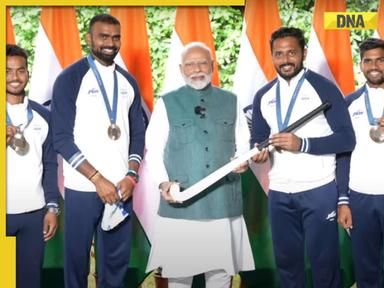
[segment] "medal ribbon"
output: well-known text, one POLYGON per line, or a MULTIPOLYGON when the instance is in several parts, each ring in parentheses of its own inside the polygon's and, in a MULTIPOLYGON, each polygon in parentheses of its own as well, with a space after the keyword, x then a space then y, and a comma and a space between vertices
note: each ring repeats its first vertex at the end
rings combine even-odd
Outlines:
MULTIPOLYGON (((31 122, 33 118, 33 114, 32 109, 28 103, 27 108, 27 123, 23 124, 22 124, 17 127, 20 133, 23 134, 23 132, 28 126, 31 122)), ((13 124, 7 111, 6 113, 6 125, 13 125, 13 124)))
MULTIPOLYGON (((378 118, 375 118, 373 115, 371 105, 370 103, 368 90, 366 86, 365 85, 364 92, 364 97, 367 114, 368 120, 370 125, 372 126, 376 126, 378 123, 378 118)), ((383 110, 382 116, 384 116, 384 107, 383 110)))
POLYGON ((287 110, 286 116, 283 123, 282 119, 281 106, 280 85, 280 81, 277 81, 276 90, 276 112, 278 127, 279 131, 281 131, 287 127, 290 119, 291 117, 292 111, 294 106, 300 90, 305 78, 305 71, 304 73, 299 80, 297 84, 293 94, 287 110))
POLYGON ((102 94, 106 109, 107 109, 108 114, 110 121, 111 125, 116 123, 117 107, 118 102, 117 91, 117 76, 116 71, 113 72, 114 76, 114 82, 113 99, 112 110, 111 108, 104 85, 99 72, 94 62, 93 58, 89 55, 87 58, 89 64, 95 76, 102 94))

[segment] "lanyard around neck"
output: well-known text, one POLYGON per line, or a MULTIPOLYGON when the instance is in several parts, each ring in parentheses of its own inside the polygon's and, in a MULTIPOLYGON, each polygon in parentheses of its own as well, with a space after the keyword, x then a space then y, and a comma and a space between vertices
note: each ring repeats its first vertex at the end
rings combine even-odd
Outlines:
POLYGON ((276 86, 276 113, 278 126, 278 130, 281 131, 287 127, 289 123, 291 117, 292 111, 294 106, 300 90, 305 78, 305 71, 297 83, 297 84, 289 104, 284 122, 283 122, 282 118, 281 105, 280 86, 280 82, 278 79, 276 86))
POLYGON ((117 75, 115 70, 113 71, 114 79, 113 101, 112 108, 111 108, 107 95, 102 79, 94 61, 91 55, 90 57, 90 54, 87 58, 89 64, 95 76, 102 94, 106 109, 107 110, 111 125, 116 123, 117 107, 118 102, 117 91, 117 85, 118 87, 117 79, 117 75))

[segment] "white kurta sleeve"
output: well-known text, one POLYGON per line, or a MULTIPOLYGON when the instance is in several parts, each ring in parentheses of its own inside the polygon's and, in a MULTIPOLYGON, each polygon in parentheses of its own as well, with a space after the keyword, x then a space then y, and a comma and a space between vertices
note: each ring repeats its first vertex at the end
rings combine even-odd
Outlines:
POLYGON ((164 150, 167 142, 169 131, 169 124, 165 106, 163 100, 160 98, 157 102, 152 114, 149 124, 146 131, 146 161, 151 176, 157 185, 159 185, 163 182, 169 181, 168 175, 166 169, 164 165, 164 150))

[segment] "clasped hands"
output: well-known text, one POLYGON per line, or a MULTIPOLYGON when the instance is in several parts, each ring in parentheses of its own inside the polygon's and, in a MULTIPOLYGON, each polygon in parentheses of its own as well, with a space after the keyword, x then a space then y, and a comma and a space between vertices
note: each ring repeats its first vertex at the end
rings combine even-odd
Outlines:
POLYGON ((125 202, 127 200, 132 196, 133 192, 134 186, 130 180, 126 177, 125 177, 115 185, 103 176, 100 174, 93 182, 96 188, 97 193, 103 203, 114 204, 120 201, 120 200, 125 202))

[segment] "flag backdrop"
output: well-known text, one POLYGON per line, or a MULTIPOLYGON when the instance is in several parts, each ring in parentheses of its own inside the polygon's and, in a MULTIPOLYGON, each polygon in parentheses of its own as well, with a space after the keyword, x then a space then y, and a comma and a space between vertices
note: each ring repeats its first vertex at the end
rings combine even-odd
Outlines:
MULTIPOLYGON (((355 90, 353 67, 353 61, 351 48, 350 35, 348 30, 325 30, 323 24, 324 12, 329 11, 338 12, 346 12, 346 0, 335 1, 331 0, 316 0, 315 3, 312 28, 308 44, 307 65, 308 68, 322 75, 335 83, 340 89, 345 96, 355 90)), ((354 283, 353 266, 350 243, 350 240, 344 230, 339 228, 341 255, 341 264, 343 283, 343 287, 349 287, 354 283)))
POLYGON ((378 9, 378 14, 379 12, 378 19, 378 24, 376 32, 377 33, 379 38, 384 39, 384 0, 380 0, 379 6, 378 9))
MULTIPOLYGON (((148 122, 153 108, 154 95, 153 90, 151 64, 147 31, 145 12, 143 7, 113 7, 109 12, 121 22, 121 48, 119 54, 115 60, 119 65, 126 69, 136 78, 141 92, 143 109, 148 122)), ((158 207, 159 195, 157 187, 151 180, 145 164, 145 160, 143 160, 139 172, 140 180, 135 188, 133 200, 133 208, 137 217, 133 217, 134 225, 132 236, 132 245, 130 263, 130 270, 127 276, 126 287, 137 287, 145 277, 145 270, 150 248, 149 244, 153 236, 153 228, 158 207), (140 224, 136 221, 139 220, 140 224)))
POLYGON ((308 68, 320 74, 334 82, 340 89, 345 96, 355 90, 353 68, 353 62, 349 32, 348 30, 324 30, 324 12, 346 12, 346 1, 344 0, 335 1, 331 0, 316 0, 314 10, 312 28, 308 44, 307 65, 308 68))
POLYGON ((10 7, 6 7, 6 43, 9 44, 16 44, 14 33, 11 16, 10 15, 10 7))
MULTIPOLYGON (((76 13, 74 7, 43 7, 41 11, 39 28, 36 42, 35 55, 30 84, 29 98, 48 107, 51 100, 53 83, 58 75, 65 67, 78 60, 82 57, 82 52, 77 24, 76 13)), ((64 216, 62 213, 59 218, 60 220, 60 225, 55 237, 47 243, 45 251, 45 257, 43 279, 44 287, 51 287, 52 283, 56 283, 56 287, 63 287, 63 276, 62 272, 63 262, 63 222, 64 216)), ((58 178, 60 190, 63 194, 62 160, 59 156, 58 178)))
POLYGON ((171 42, 167 64, 165 78, 163 86, 163 94, 184 85, 185 83, 180 73, 179 67, 183 46, 194 41, 204 42, 211 50, 214 61, 214 70, 212 82, 215 85, 219 86, 219 77, 214 42, 211 29, 209 15, 209 11, 207 7, 176 7, 175 26, 171 38, 171 42))
MULTIPOLYGON (((258 90, 277 75, 272 63, 269 40, 272 33, 281 26, 281 22, 278 9, 278 5, 276 0, 255 0, 253 1, 246 1, 243 24, 240 50, 235 74, 233 92, 237 95, 243 109, 246 114, 249 125, 252 117, 252 108, 253 98, 258 90)), ((255 261, 256 271, 241 273, 242 283, 246 287, 252 287, 252 285, 259 287, 277 287, 277 276, 275 268, 272 246, 271 234, 269 226, 267 198, 264 191, 268 192, 268 179, 269 163, 258 165, 251 163, 251 168, 253 173, 249 171, 242 175, 242 180, 244 203, 244 215, 247 226, 255 261), (254 173, 259 181, 255 180, 254 173)))

